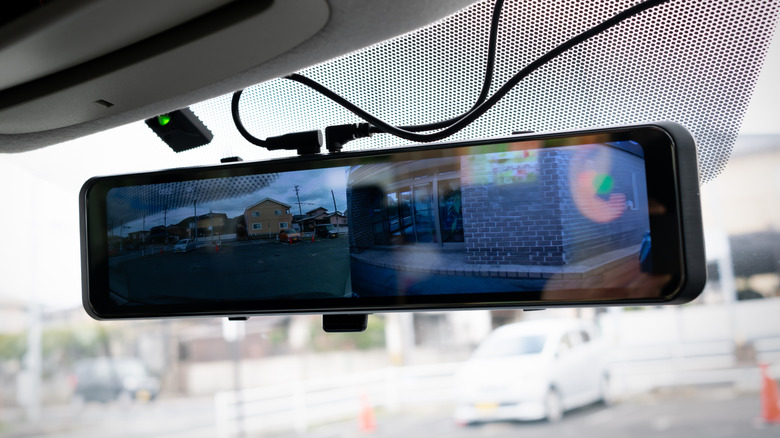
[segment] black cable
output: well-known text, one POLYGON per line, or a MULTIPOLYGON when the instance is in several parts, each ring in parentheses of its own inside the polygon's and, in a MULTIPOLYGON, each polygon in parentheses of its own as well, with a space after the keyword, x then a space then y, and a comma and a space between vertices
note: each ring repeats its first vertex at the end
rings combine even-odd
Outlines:
POLYGON ((286 134, 281 136, 269 137, 263 140, 253 136, 246 130, 241 120, 239 112, 239 102, 243 90, 234 92, 231 103, 231 112, 234 123, 238 131, 246 140, 255 145, 271 150, 286 149, 293 150, 297 150, 299 155, 314 154, 320 152, 323 141, 323 137, 321 131, 317 130, 306 131, 286 134))
MULTIPOLYGON (((497 0, 494 6, 491 21, 489 32, 489 39, 485 72, 482 85, 479 96, 471 108, 461 115, 437 122, 419 125, 413 125, 399 126, 398 128, 404 130, 414 132, 419 132, 435 130, 445 128, 453 124, 476 108, 487 99, 492 83, 495 64, 498 28, 504 0, 497 0)), ((296 81, 296 75, 290 75, 283 78, 296 81)), ((385 131, 373 129, 371 131, 376 133, 385 131)))
POLYGON ((267 142, 251 135, 242 123, 239 112, 239 101, 243 90, 234 92, 231 103, 231 113, 235 125, 240 134, 248 141, 256 146, 265 147, 267 142))
POLYGON ((583 42, 646 10, 664 3, 670 0, 648 0, 631 7, 619 13, 607 20, 585 31, 561 44, 534 61, 512 77, 490 97, 438 133, 420 134, 411 130, 393 126, 379 119, 353 104, 334 92, 313 80, 299 74, 290 75, 285 78, 305 85, 324 95, 368 122, 380 131, 391 134, 404 139, 417 142, 425 142, 438 141, 456 133, 471 123, 486 112, 502 98, 516 85, 523 79, 542 66, 574 46, 583 42))
POLYGON ((451 125, 472 111, 487 99, 492 83, 494 71, 497 43, 497 38, 498 28, 504 0, 497 0, 494 6, 489 33, 489 40, 485 73, 481 90, 477 99, 470 109, 461 115, 445 120, 428 124, 400 126, 399 128, 409 131, 418 132, 440 129, 447 127, 451 125))
MULTIPOLYGON (((467 112, 459 116, 442 121, 428 124, 420 125, 400 126, 401 129, 417 132, 440 129, 449 126, 473 110, 487 98, 492 82, 495 63, 495 55, 497 43, 497 34, 500 16, 504 0, 497 0, 494 7, 491 23, 485 75, 480 93, 477 100, 467 112)), ((231 112, 234 123, 240 134, 251 143, 258 146, 269 148, 268 141, 257 138, 250 134, 243 124, 239 112, 239 102, 243 89, 234 93, 231 104, 231 112)), ((361 127, 348 125, 341 125, 335 128, 341 128, 346 132, 339 138, 345 141, 370 135, 369 130, 361 127)))

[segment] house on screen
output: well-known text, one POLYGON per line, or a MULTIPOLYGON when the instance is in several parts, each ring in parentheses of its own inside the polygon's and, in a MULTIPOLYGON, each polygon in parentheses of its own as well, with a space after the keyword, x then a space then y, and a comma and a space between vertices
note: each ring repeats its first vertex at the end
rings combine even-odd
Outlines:
POLYGON ((270 198, 266 198, 246 208, 244 215, 248 236, 252 237, 273 236, 277 234, 283 229, 291 227, 293 217, 290 211, 291 206, 285 203, 270 198))
POLYGON ((197 228, 197 237, 202 237, 217 236, 233 232, 227 226, 228 220, 227 213, 210 212, 196 216, 190 216, 179 222, 178 226, 186 231, 188 238, 196 238, 195 231, 197 228))
POLYGON ((209 213, 198 216, 197 223, 198 236, 202 237, 226 234, 225 228, 228 221, 227 213, 209 213))
POLYGON ((315 220, 328 213, 326 208, 320 206, 310 211, 306 212, 306 218, 309 219, 315 219, 315 220))
POLYGON ((305 231, 313 231, 316 225, 323 225, 330 224, 338 226, 345 226, 347 223, 347 217, 339 211, 336 211, 332 213, 328 213, 324 207, 319 207, 308 212, 297 222, 301 225, 301 229, 305 231))
POLYGON ((316 208, 305 213, 305 214, 299 221, 300 226, 302 231, 313 231, 316 225, 320 223, 319 221, 324 219, 327 214, 327 210, 322 206, 316 208))
POLYGON ((335 225, 340 227, 347 225, 347 219, 346 215, 338 211, 326 214, 324 218, 324 224, 330 224, 335 225))

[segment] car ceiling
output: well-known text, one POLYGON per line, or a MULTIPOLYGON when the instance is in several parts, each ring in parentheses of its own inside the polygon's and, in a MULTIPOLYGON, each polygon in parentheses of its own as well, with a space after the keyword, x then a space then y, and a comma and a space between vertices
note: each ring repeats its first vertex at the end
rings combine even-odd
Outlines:
MULTIPOLYGON (((169 75, 170 62, 139 77, 126 76, 118 84, 101 76, 81 82, 98 90, 118 90, 119 95, 154 84, 158 101, 123 105, 120 98, 111 108, 98 108, 99 93, 82 99, 90 115, 106 109, 111 114, 71 124, 74 111, 61 110, 83 104, 69 101, 82 95, 66 87, 58 105, 41 105, 49 94, 31 91, 30 102, 3 106, 4 98, 25 96, 17 91, 27 83, 0 91, 0 151, 11 152, 35 149, 190 105, 215 136, 208 148, 221 148, 227 154, 257 159, 258 151, 237 134, 230 118, 229 93, 247 86, 240 107, 245 126, 256 136, 263 137, 359 121, 356 116, 298 84, 276 78, 296 70, 315 79, 379 117, 396 124, 423 123, 451 117, 468 109, 478 94, 484 72, 489 21, 494 1, 439 1, 365 2, 350 0, 295 0, 295 8, 276 10, 273 20, 283 24, 275 35, 243 33, 235 44, 222 42, 208 51, 191 53, 206 70, 212 59, 231 66, 220 71, 202 72, 199 67, 188 67, 186 73, 197 77, 185 87, 188 91, 171 93, 170 84, 181 80, 169 75), (291 30, 298 23, 306 23, 307 31, 291 30), (265 45, 268 52, 249 56, 265 45)), ((514 131, 548 131, 664 120, 679 122, 692 131, 697 141, 702 182, 715 177, 726 163, 775 28, 780 2, 767 0, 690 2, 673 0, 629 20, 567 52, 524 80, 493 109, 452 138, 460 139, 506 135, 514 131)), ((507 1, 502 12, 493 91, 513 74, 556 45, 636 3, 632 1, 507 1)), ((409 143, 389 136, 380 135, 349 143, 347 150, 401 145, 409 143)), ((267 1, 257 14, 262 15, 286 2, 267 1)), ((184 27, 192 13, 170 18, 170 22, 184 27)), ((9 25, 31 18, 33 12, 0 27, 0 42, 9 25)), ((247 6, 238 0, 211 12, 247 6)), ((193 1, 202 12, 214 5, 193 1)), ((153 56, 165 56, 166 50, 149 49, 153 56)), ((146 25, 156 32, 165 20, 146 25)), ((0 66, 0 86, 7 78, 0 66)), ((156 2, 140 2, 153 9, 156 2)), ((125 35, 125 43, 139 36, 125 35)), ((85 0, 73 4, 91 4, 85 0)))
POLYGON ((43 1, 36 0, 1 6, 4 18, 0 25, 0 97, 0 152, 20 152, 62 142, 173 110, 310 66, 420 27, 454 12, 470 3, 466 1, 401 0, 390 2, 349 0, 181 0, 153 1, 93 0, 43 1))

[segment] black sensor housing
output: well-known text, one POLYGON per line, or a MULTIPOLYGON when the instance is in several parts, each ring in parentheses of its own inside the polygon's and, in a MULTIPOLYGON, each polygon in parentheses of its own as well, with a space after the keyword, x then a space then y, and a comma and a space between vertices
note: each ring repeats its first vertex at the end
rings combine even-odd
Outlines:
POLYGON ((197 116, 188 108, 184 108, 169 113, 154 117, 145 120, 145 122, 158 136, 162 140, 173 150, 178 153, 208 144, 213 138, 213 134, 197 116))

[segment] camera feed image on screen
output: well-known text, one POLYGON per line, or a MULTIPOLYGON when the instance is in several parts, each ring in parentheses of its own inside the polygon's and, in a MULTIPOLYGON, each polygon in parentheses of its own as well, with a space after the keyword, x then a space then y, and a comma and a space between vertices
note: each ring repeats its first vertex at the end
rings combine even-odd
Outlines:
POLYGON ((542 291, 585 289, 598 282, 601 287, 625 288, 625 278, 640 271, 651 272, 648 200, 645 184, 645 164, 641 147, 632 140, 612 143, 529 149, 529 143, 508 143, 483 147, 483 153, 403 162, 362 165, 351 168, 348 184, 350 223, 351 272, 353 291, 361 296, 542 291))
POLYGON ((106 198, 109 251, 109 283, 113 301, 121 305, 229 300, 314 299, 544 291, 586 289, 597 282, 602 287, 627 288, 624 280, 640 272, 651 272, 648 201, 642 148, 633 140, 557 147, 529 141, 442 149, 433 158, 413 159, 402 153, 360 160, 348 166, 112 188, 106 198))
POLYGON ((341 209, 345 207, 346 167, 232 177, 113 188, 107 193, 106 206, 109 237, 109 283, 112 297, 117 304, 169 303, 192 301, 279 299, 343 297, 350 294, 347 282, 349 270, 347 239, 329 238, 338 234, 336 230, 347 228, 346 217, 341 209), (328 238, 322 238, 323 229, 328 238))

